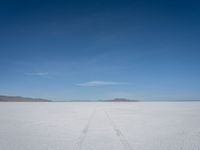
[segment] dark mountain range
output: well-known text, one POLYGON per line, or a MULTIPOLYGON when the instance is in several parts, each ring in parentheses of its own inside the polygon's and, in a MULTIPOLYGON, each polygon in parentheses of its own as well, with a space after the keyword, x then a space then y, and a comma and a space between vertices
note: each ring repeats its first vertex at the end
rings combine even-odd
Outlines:
POLYGON ((163 101, 157 100, 135 100, 123 98, 117 98, 105 100, 59 100, 61 101, 57 100, 52 100, 37 98, 31 98, 19 96, 8 96, 0 95, 0 102, 157 102, 155 101, 160 102, 200 102, 200 100, 161 100, 163 101))
MULTIPOLYGON (((0 95, 0 102, 53 102, 53 101, 45 99, 37 98, 32 98, 17 96, 8 96, 0 95)), ((122 98, 114 98, 116 99, 106 100, 71 100, 55 101, 56 102, 138 102, 138 100, 133 100, 122 98)))
POLYGON ((116 98, 111 100, 106 100, 104 101, 113 102, 138 102, 138 100, 134 100, 123 98, 116 98))
POLYGON ((51 100, 42 99, 38 98, 30 98, 18 96, 1 96, 0 94, 0 102, 51 102, 51 100))
POLYGON ((139 102, 139 100, 134 100, 123 98, 113 98, 115 99, 103 100, 69 100, 59 101, 62 102, 139 102))

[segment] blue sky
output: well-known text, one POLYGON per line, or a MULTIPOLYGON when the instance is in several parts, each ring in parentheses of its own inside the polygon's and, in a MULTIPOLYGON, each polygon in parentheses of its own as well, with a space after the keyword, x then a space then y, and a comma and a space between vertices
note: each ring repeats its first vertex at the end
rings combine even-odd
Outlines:
POLYGON ((0 95, 16 95, 34 97, 48 98, 57 100, 72 99, 108 99, 118 97, 122 97, 135 99, 158 100, 200 99, 200 37, 200 12, 199 7, 200 3, 196 1, 174 0, 161 1, 155 0, 151 1, 147 0, 121 0, 69 1, 50 1, 39 0, 32 1, 18 0, 0 1, 0 95))

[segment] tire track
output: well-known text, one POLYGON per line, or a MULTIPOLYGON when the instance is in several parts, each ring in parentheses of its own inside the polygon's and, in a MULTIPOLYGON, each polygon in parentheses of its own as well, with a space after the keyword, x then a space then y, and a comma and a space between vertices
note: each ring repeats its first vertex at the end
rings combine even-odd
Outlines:
POLYGON ((133 147, 132 149, 131 145, 124 135, 121 131, 117 126, 116 124, 105 109, 103 109, 111 125, 113 129, 116 134, 116 135, 119 139, 122 145, 124 146, 125 150, 133 150, 133 147))
POLYGON ((91 114, 89 118, 87 123, 83 129, 79 138, 78 139, 78 140, 75 145, 73 149, 74 150, 81 150, 82 145, 86 137, 90 126, 93 118, 96 112, 97 108, 95 108, 91 114))

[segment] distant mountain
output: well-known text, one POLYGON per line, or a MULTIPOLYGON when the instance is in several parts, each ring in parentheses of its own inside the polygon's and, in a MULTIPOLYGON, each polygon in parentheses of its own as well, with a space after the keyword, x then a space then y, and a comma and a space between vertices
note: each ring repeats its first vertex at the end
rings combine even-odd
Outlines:
POLYGON ((30 98, 18 96, 1 96, 0 94, 0 102, 51 102, 51 100, 42 99, 38 98, 30 98))
MULTIPOLYGON (((18 96, 6 96, 0 95, 0 102, 54 102, 50 100, 38 98, 30 98, 18 96)), ((55 102, 137 102, 140 100, 132 100, 124 98, 113 98, 115 99, 107 100, 69 100, 57 101, 53 101, 55 102)))
POLYGON ((132 100, 124 98, 114 98, 116 99, 109 100, 105 100, 103 101, 114 102, 138 102, 140 100, 132 100))
POLYGON ((56 101, 59 102, 139 102, 139 100, 134 100, 123 98, 113 98, 115 99, 107 100, 70 100, 56 101))

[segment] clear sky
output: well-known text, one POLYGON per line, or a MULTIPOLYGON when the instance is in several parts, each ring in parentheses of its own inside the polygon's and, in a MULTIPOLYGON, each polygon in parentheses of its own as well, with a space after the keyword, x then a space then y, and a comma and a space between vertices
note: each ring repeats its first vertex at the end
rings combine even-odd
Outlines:
POLYGON ((118 97, 130 98, 134 99, 157 100, 200 99, 200 3, 196 0, 105 0, 65 0, 61 1, 57 0, 2 0, 0 3, 0 95, 18 95, 22 96, 48 98, 57 100, 72 99, 108 99, 118 97))

